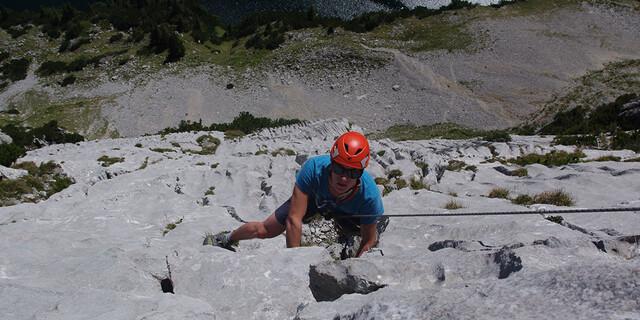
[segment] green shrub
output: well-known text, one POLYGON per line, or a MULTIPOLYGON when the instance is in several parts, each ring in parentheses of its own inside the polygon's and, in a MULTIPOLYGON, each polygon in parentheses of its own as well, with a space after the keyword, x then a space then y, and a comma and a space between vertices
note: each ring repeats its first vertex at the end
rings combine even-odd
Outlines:
POLYGON ((640 130, 628 132, 621 131, 617 132, 613 137, 611 147, 616 150, 624 149, 628 149, 636 152, 640 152, 640 130))
POLYGON ((534 203, 532 197, 526 194, 522 194, 511 200, 512 203, 519 205, 530 205, 534 203))
POLYGON ((462 204, 453 199, 452 199, 446 203, 443 208, 446 209, 450 210, 454 210, 458 209, 463 208, 462 204))
POLYGON ((510 135, 507 131, 501 130, 492 130, 494 131, 489 131, 484 134, 481 139, 485 141, 494 142, 509 142, 512 140, 510 135))
POLYGON ((384 154, 387 152, 385 150, 381 150, 376 153, 376 154, 381 157, 385 155, 384 154))
POLYGON ((104 155, 99 158, 96 160, 103 163, 101 165, 104 167, 108 167, 116 163, 119 163, 124 161, 124 158, 120 157, 111 157, 104 155))
POLYGON ((553 141, 554 144, 566 145, 587 146, 597 146, 597 137, 594 135, 562 135, 554 137, 553 141))
POLYGON ((169 231, 174 230, 177 226, 179 224, 183 222, 183 218, 180 218, 180 219, 172 223, 168 223, 165 227, 165 229, 163 232, 163 236, 167 234, 169 231))
POLYGON ((21 58, 19 59, 12 59, 6 64, 0 67, 0 73, 3 73, 2 77, 9 80, 14 82, 17 81, 22 80, 26 78, 28 69, 30 62, 27 58, 21 58))
POLYGON ((123 37, 124 37, 122 33, 118 32, 109 38, 109 43, 112 43, 117 42, 123 39, 123 37))
POLYGON ((586 156, 583 152, 579 150, 569 153, 562 151, 553 150, 549 153, 542 155, 533 153, 522 156, 509 161, 511 162, 523 166, 536 163, 544 165, 549 167, 565 165, 571 163, 575 163, 580 162, 580 159, 586 157, 586 156))
POLYGON ((0 165, 8 167, 12 165, 17 159, 25 155, 25 148, 21 146, 12 143, 10 144, 0 144, 0 165))
POLYGON ((573 206, 574 202, 570 195, 561 190, 554 191, 548 191, 538 194, 533 197, 533 203, 542 204, 550 204, 558 206, 573 206))
POLYGON ((446 170, 453 171, 459 171, 468 165, 464 162, 459 160, 449 160, 446 170))
POLYGON ((73 179, 70 178, 65 176, 60 176, 55 178, 50 191, 47 193, 49 197, 50 196, 63 190, 67 188, 74 183, 73 179))
POLYGON ((62 81, 60 85, 63 87, 64 87, 71 84, 75 83, 76 79, 77 78, 73 75, 68 75, 70 76, 65 77, 62 81))
POLYGON ((402 176, 403 174, 403 172, 399 169, 394 169, 390 171, 387 176, 388 178, 389 179, 398 178, 402 176))
POLYGON ((11 168, 25 170, 27 171, 29 175, 38 175, 40 172, 39 168, 34 162, 30 161, 25 161, 27 162, 22 162, 14 164, 11 168))
POLYGON ((508 189, 502 188, 493 188, 488 195, 489 198, 498 198, 507 199, 510 193, 508 189))
POLYGON ((41 64, 39 68, 36 70, 36 74, 40 75, 41 76, 47 76, 55 74, 62 73, 66 72, 67 68, 67 64, 65 62, 61 61, 45 61, 45 62, 41 64))
POLYGON ((268 150, 266 149, 259 149, 261 150, 257 150, 254 154, 255 155, 264 155, 268 154, 268 150))

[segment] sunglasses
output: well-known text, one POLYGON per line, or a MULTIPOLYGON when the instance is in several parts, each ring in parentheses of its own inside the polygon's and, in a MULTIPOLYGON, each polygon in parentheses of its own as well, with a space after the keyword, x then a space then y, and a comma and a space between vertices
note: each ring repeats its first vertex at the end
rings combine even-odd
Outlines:
POLYGON ((335 174, 353 179, 357 179, 361 177, 364 171, 364 170, 361 169, 347 168, 337 163, 333 162, 332 161, 331 168, 331 169, 335 174))

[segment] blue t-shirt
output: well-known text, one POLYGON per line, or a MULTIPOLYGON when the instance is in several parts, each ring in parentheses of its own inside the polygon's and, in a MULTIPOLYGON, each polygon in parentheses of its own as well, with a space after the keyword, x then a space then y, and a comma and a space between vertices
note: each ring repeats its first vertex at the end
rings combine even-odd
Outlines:
MULTIPOLYGON (((320 211, 328 211, 343 215, 372 215, 379 216, 384 213, 383 205, 380 193, 376 184, 372 177, 365 171, 360 179, 360 185, 356 194, 351 198, 338 204, 335 197, 330 194, 329 189, 329 180, 331 159, 329 155, 322 155, 308 159, 303 165, 296 178, 296 184, 300 190, 309 196, 309 201, 313 201, 316 208, 320 211)), ((372 224, 376 222, 377 217, 365 217, 360 219, 360 224, 372 224)))

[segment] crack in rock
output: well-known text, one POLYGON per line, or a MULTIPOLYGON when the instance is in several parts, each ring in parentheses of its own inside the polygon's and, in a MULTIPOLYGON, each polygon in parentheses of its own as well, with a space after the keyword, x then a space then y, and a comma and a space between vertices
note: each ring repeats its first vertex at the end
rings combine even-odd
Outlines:
MULTIPOLYGON (((383 284, 373 281, 367 280, 367 274, 360 274, 354 270, 354 266, 348 263, 334 262, 320 264, 316 266, 314 265, 310 266, 309 276, 310 282, 309 287, 316 301, 333 301, 345 294, 359 293, 360 294, 369 294, 387 286, 383 284)), ((378 271, 373 265, 367 264, 362 264, 361 267, 365 273, 373 273, 377 275, 378 271)))
POLYGON ((237 213, 234 207, 232 206, 223 206, 227 211, 228 214, 236 220, 242 223, 246 223, 248 221, 243 220, 237 213))

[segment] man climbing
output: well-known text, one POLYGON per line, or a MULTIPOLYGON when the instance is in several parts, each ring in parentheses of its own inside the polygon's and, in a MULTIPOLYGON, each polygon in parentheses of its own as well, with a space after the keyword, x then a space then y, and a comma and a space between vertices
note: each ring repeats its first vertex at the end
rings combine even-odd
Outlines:
POLYGON ((248 222, 232 232, 225 231, 215 235, 207 235, 203 244, 215 245, 234 251, 238 241, 257 238, 272 238, 286 232, 286 242, 288 248, 301 246, 302 224, 311 220, 318 213, 328 219, 333 218, 341 242, 346 246, 341 255, 344 259, 352 256, 359 257, 377 244, 379 235, 386 227, 389 218, 379 219, 384 210, 380 193, 372 177, 365 171, 370 157, 370 149, 367 139, 360 133, 351 131, 340 136, 333 145, 329 155, 314 156, 306 161, 297 175, 295 184, 291 198, 284 203, 262 222, 248 222), (360 246, 355 253, 349 251, 355 235, 361 236, 360 246), (369 217, 348 217, 352 215, 366 215, 369 217))

